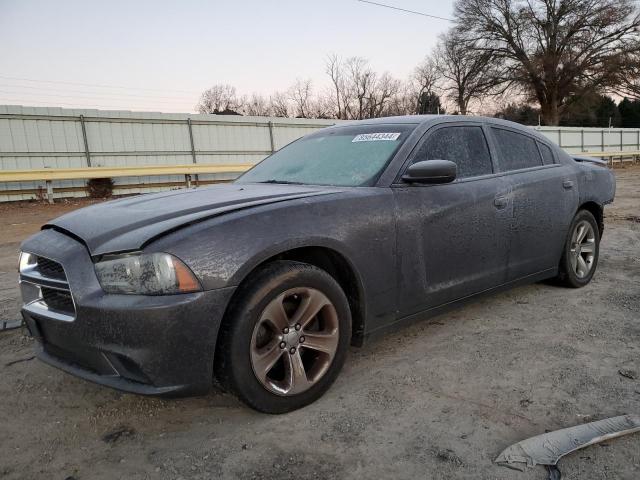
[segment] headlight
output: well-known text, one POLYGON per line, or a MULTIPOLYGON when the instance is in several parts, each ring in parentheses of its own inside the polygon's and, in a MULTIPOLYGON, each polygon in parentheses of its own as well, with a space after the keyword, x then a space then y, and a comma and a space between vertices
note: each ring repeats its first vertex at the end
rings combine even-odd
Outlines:
POLYGON ((154 295, 173 294, 193 292, 201 290, 201 286, 190 269, 174 256, 164 253, 154 253, 119 257, 95 263, 95 270, 99 281, 104 291, 108 293, 154 295))
POLYGON ((26 272, 29 270, 34 268, 37 263, 37 257, 30 253, 24 252, 20 252, 19 259, 19 272, 22 273, 26 272))

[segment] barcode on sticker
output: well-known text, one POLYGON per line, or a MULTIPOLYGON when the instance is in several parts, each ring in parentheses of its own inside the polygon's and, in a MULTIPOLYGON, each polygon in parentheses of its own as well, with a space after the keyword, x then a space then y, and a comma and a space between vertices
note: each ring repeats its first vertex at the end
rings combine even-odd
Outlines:
POLYGON ((393 141, 397 140, 401 133, 369 133, 365 134, 360 134, 354 137, 353 142, 384 141, 393 141))

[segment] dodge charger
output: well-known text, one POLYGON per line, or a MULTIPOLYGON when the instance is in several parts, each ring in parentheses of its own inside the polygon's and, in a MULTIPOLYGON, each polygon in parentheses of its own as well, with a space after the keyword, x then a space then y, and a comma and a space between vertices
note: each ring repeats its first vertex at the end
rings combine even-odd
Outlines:
POLYGON ((497 119, 454 116, 407 116, 344 123, 314 132, 275 152, 231 183, 128 197, 80 209, 51 221, 21 245, 19 272, 24 320, 36 342, 40 360, 84 379, 132 393, 171 396, 202 394, 217 384, 260 412, 285 413, 318 399, 338 376, 350 345, 360 346, 366 340, 416 320, 430 317, 485 295, 519 285, 554 278, 553 284, 576 288, 588 284, 596 270, 603 227, 603 207, 614 199, 615 181, 606 164, 596 159, 573 157, 533 129, 497 119))

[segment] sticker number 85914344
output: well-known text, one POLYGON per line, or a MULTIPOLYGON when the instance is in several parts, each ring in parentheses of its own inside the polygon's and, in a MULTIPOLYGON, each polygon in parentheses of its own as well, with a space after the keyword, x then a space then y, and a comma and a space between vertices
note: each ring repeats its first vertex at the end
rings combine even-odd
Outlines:
POLYGON ((384 132, 386 133, 375 133, 359 134, 353 138, 352 143, 355 142, 384 141, 393 141, 397 140, 401 133, 384 132))

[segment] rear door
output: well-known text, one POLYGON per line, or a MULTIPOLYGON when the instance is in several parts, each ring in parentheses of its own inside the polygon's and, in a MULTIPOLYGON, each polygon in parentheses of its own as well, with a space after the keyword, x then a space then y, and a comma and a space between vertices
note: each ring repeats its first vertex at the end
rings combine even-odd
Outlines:
POLYGON ((446 124, 429 130, 415 148, 406 167, 418 161, 437 159, 450 160, 458 165, 458 177, 453 183, 439 185, 395 184, 393 189, 396 203, 399 265, 399 307, 401 316, 441 305, 503 283, 506 277, 507 257, 506 231, 509 219, 505 215, 507 205, 500 200, 508 193, 507 182, 494 172, 489 145, 482 125, 466 122, 458 124, 446 124))
POLYGON ((552 149, 542 141, 521 131, 499 125, 493 125, 489 128, 496 150, 499 170, 505 174, 504 178, 509 181, 506 212, 510 218, 507 280, 512 281, 550 269, 557 267, 574 208, 576 191, 571 172, 556 159, 552 149))

